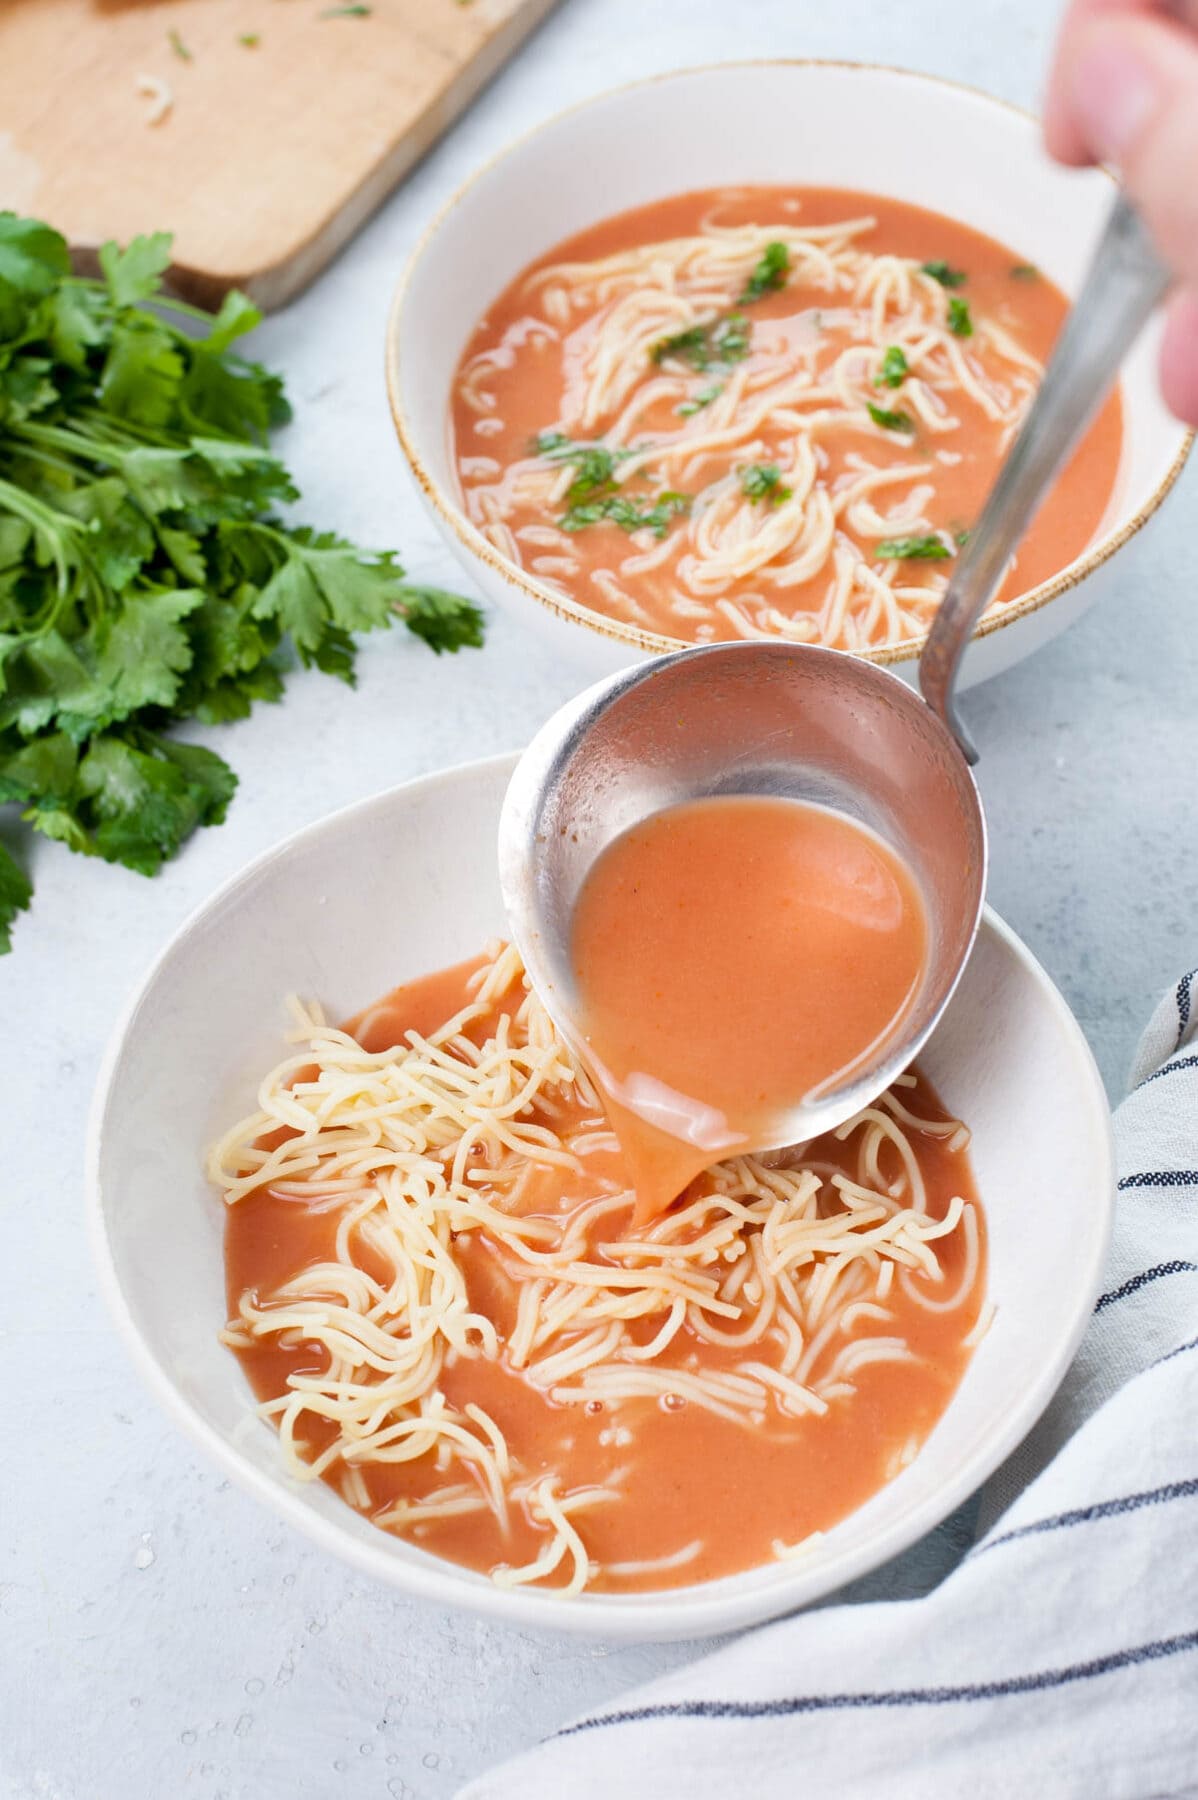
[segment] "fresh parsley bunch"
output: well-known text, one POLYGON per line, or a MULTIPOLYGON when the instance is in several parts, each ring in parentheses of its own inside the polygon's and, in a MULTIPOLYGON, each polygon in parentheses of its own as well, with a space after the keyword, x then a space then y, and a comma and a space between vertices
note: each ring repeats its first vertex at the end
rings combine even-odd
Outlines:
MULTIPOLYGON (((164 233, 100 251, 101 281, 74 277, 63 237, 43 223, 0 212, 0 802, 16 803, 28 825, 72 848, 153 875, 197 826, 222 821, 237 781, 213 751, 178 740, 168 728, 186 718, 211 723, 244 717, 256 701, 277 701, 293 659, 354 683, 354 634, 402 621, 437 653, 482 644, 481 614, 468 601, 440 590, 407 585, 392 553, 363 553, 337 536, 283 523, 274 509, 298 496, 286 469, 267 448, 268 433, 290 416, 280 379, 231 349, 260 318, 246 297, 231 292, 215 317, 159 295, 172 240, 164 233)), ((0 950, 8 950, 11 919, 30 902, 31 886, 15 858, 0 844, 0 950)))

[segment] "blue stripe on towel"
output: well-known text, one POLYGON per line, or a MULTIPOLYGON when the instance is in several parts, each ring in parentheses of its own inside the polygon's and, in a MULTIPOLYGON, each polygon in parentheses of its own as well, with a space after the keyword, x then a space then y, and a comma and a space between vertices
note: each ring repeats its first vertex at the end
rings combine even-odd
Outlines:
POLYGON ((1136 1091, 1148 1084, 1180 1070, 1198 1066, 1198 1055, 1194 1055, 1167 1062, 1161 1067, 1143 1079, 1138 1085, 1136 1091))
POLYGON ((1101 1294, 1094 1307, 1095 1314, 1142 1289, 1146 1285, 1169 1275, 1186 1272, 1198 1273, 1198 1264, 1185 1260, 1176 1259, 1151 1267, 1128 1279, 1118 1287, 1101 1294))
POLYGON ((1138 1665, 1166 1660, 1176 1655, 1198 1649, 1198 1630, 1112 1652, 1085 1662, 992 1681, 949 1686, 801 1696, 765 1701, 683 1701, 629 1708, 581 1720, 552 1735, 559 1738, 614 1725, 678 1717, 710 1720, 763 1718, 831 1711, 931 1706, 990 1700, 1058 1688, 1138 1665))
POLYGON ((1127 1495, 1069 1510, 1012 1530, 981 1543, 971 1554, 970 1561, 999 1546, 1027 1537, 1140 1510, 1144 1507, 1163 1504, 1176 1499, 1198 1496, 1198 1478, 1190 1478, 1153 1489, 1127 1495))
POLYGON ((1159 1171, 1138 1172, 1124 1177, 1117 1182, 1118 1190, 1123 1191, 1134 1188, 1151 1187, 1173 1187, 1198 1185, 1198 1170, 1165 1170, 1159 1171))

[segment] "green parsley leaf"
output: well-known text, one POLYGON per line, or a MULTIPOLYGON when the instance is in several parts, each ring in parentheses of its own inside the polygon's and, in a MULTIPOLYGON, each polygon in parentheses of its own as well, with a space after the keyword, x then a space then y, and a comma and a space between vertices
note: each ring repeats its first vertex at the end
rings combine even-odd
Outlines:
POLYGON ((920 266, 922 272, 928 275, 946 289, 955 289, 965 284, 968 278, 966 271, 951 268, 949 264, 942 260, 925 261, 920 266))
POLYGON ((734 312, 719 320, 710 328, 709 347, 711 361, 718 364, 725 364, 742 360, 749 354, 751 326, 741 313, 734 312))
POLYGON ((258 593, 251 606, 251 617, 256 620, 273 620, 288 634, 306 663, 311 661, 323 637, 328 621, 322 593, 314 571, 304 558, 286 555, 258 593))
POLYGON ((193 59, 191 51, 182 38, 177 29, 171 28, 168 33, 168 39, 173 53, 180 59, 190 63, 193 59))
POLYGON ((573 465, 574 477, 566 495, 567 504, 572 505, 592 495, 606 490, 613 485, 615 467, 634 453, 631 449, 572 440, 561 431, 545 431, 538 435, 534 446, 538 454, 550 460, 573 465))
POLYGON ((16 337, 33 306, 51 295, 60 279, 70 273, 70 259, 65 239, 48 225, 0 210, 0 337, 16 337))
POLYGON ((659 364, 668 359, 688 362, 696 369, 702 371, 719 364, 728 364, 741 360, 750 353, 750 325, 742 314, 732 313, 704 324, 694 326, 658 342, 650 351, 651 359, 659 364))
POLYGON ((596 445, 580 450, 572 460, 575 475, 566 495, 567 502, 571 504, 611 485, 616 464, 629 452, 615 451, 604 446, 596 445))
POLYGON ((94 738, 79 766, 75 825, 87 835, 92 853, 152 876, 200 824, 220 822, 236 780, 226 768, 218 775, 219 758, 191 746, 174 746, 168 754, 165 740, 145 732, 132 741, 116 734, 94 738))
POLYGON ((181 770, 200 809, 200 824, 215 825, 225 822, 228 808, 238 785, 238 778, 220 756, 207 748, 158 734, 151 735, 146 733, 142 742, 151 742, 158 753, 181 770))
POLYGON ((615 494, 572 506, 558 521, 563 531, 574 532, 601 522, 609 522, 628 532, 649 528, 658 539, 664 538, 673 520, 690 509, 690 497, 673 491, 664 491, 650 501, 626 494, 615 494))
POLYGON ((886 386, 896 388, 901 385, 909 371, 907 359, 901 347, 892 345, 887 348, 883 356, 878 373, 873 382, 874 387, 886 386))
POLYGON ((1027 263, 1012 266, 1009 273, 1011 279, 1024 282, 1037 281, 1040 277, 1040 270, 1034 265, 1027 263))
POLYGON ((766 293, 780 289, 785 285, 790 269, 790 257, 787 245, 779 240, 768 243, 739 297, 739 304, 751 303, 763 297, 766 293))
POLYGON ((385 628, 392 622, 398 601, 401 572, 395 566, 392 554, 367 555, 333 533, 317 533, 301 526, 280 539, 290 565, 304 568, 320 596, 321 609, 332 625, 349 633, 385 628))
POLYGON ((691 361, 697 368, 707 368, 709 360, 709 327, 697 325, 656 343, 650 352, 652 360, 659 364, 668 358, 691 361))
POLYGON ((255 329, 262 321, 262 313, 244 294, 234 289, 225 293, 219 310, 213 319, 202 347, 208 357, 219 357, 239 337, 255 329))
POLYGON ((908 414, 900 410, 889 410, 878 406, 871 402, 867 402, 867 409, 873 422, 884 429, 895 431, 911 432, 915 429, 913 421, 908 414))
POLYGON ((171 262, 172 239, 170 234, 161 232, 134 238, 123 251, 112 241, 106 242, 99 251, 99 262, 113 305, 120 308, 154 297, 161 285, 161 278, 171 262))
POLYGON ((881 559, 902 560, 940 560, 948 558, 951 554, 940 538, 930 535, 921 537, 909 537, 882 541, 875 548, 874 556, 881 559))
POLYGON ((89 353, 106 341, 106 302, 102 293, 84 282, 64 281, 44 299, 38 313, 45 335, 48 349, 56 359, 74 373, 87 375, 89 353))
POLYGON ((408 629, 423 640, 437 654, 455 654, 464 647, 481 647, 483 640, 483 618, 479 609, 459 595, 434 587, 406 584, 399 591, 397 605, 408 629))
POLYGON ((951 296, 948 301, 948 312, 947 316, 948 328, 952 334, 961 337, 970 337, 973 333, 973 326, 968 303, 956 296, 951 296))
POLYGON ((346 17, 365 17, 370 16, 373 7, 363 4, 350 4, 326 8, 318 16, 323 19, 346 17))
POLYGON ((70 273, 70 258, 65 239, 48 225, 7 212, 0 212, 0 280, 14 292, 32 299, 41 299, 53 290, 58 279, 70 273))
POLYGON ((238 42, 241 46, 249 48, 256 48, 260 45, 261 39, 259 34, 255 32, 246 32, 238 35, 238 42))
POLYGON ((792 496, 792 489, 781 484, 781 471, 776 464, 758 464, 744 466, 739 472, 740 485, 746 496, 755 501, 767 499, 774 505, 781 504, 792 496))
POLYGON ((0 763, 0 800, 30 803, 37 797, 63 803, 69 801, 75 786, 78 757, 77 749, 65 733, 57 732, 43 736, 13 753, 0 763))
POLYGON ((142 708, 171 708, 177 695, 181 677, 192 661, 192 645, 182 622, 203 603, 204 595, 199 589, 174 588, 141 594, 134 600, 127 600, 108 626, 95 662, 95 676, 110 694, 105 709, 110 720, 123 719, 142 708))
POLYGON ((105 411, 121 419, 156 431, 168 426, 178 406, 185 367, 184 355, 168 331, 151 318, 138 319, 114 336, 100 377, 99 394, 105 411))
POLYGON ((675 410, 678 415, 684 417, 692 416, 712 403, 723 390, 725 383, 717 383, 701 391, 691 399, 678 405, 675 410))
POLYGON ((32 884, 6 846, 0 843, 0 955, 11 951, 11 927, 18 913, 28 908, 32 897, 32 884))
POLYGON ((651 497, 618 489, 614 472, 620 462, 637 453, 634 449, 573 441, 558 430, 540 432, 533 445, 536 452, 550 460, 572 465, 575 475, 565 495, 567 510, 557 521, 563 530, 574 532, 600 522, 610 522, 629 532, 648 528, 663 538, 674 516, 689 509, 690 497, 669 491, 651 497))

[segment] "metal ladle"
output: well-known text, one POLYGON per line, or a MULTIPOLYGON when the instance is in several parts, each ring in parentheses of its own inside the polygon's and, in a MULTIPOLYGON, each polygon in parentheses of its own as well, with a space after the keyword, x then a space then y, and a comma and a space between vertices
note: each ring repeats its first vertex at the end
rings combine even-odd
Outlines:
POLYGON ((886 1088, 917 1054, 941 1018, 967 962, 982 913, 986 870, 986 822, 970 766, 977 754, 956 710, 955 685, 962 656, 1036 508, 1113 383, 1124 357, 1170 280, 1134 210, 1119 196, 1031 409, 952 575, 919 663, 924 702, 889 670, 846 653, 783 641, 747 641, 699 647, 638 665, 584 691, 544 724, 520 760, 505 798, 499 830, 499 873, 513 938, 538 993, 575 1052, 586 1058, 570 954, 571 920, 580 888, 597 856, 618 835, 660 809, 706 796, 771 795, 828 805, 873 828, 906 859, 923 893, 929 921, 929 967, 909 1013, 875 1060, 833 1090, 796 1098, 759 1151, 805 1142, 846 1120, 886 1088))

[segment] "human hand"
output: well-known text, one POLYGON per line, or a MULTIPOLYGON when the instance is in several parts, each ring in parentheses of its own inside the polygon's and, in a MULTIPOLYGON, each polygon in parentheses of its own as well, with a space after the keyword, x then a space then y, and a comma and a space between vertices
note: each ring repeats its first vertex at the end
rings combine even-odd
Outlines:
POLYGON ((1118 167, 1124 187, 1141 212, 1159 250, 1182 284, 1169 305, 1160 365, 1162 392, 1171 410, 1184 421, 1198 426, 1198 0, 1070 0, 1058 38, 1045 107, 1045 136, 1051 155, 1073 166, 1106 161, 1118 167))

